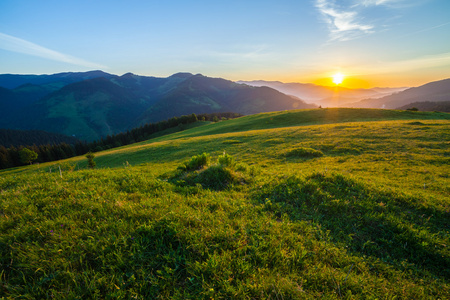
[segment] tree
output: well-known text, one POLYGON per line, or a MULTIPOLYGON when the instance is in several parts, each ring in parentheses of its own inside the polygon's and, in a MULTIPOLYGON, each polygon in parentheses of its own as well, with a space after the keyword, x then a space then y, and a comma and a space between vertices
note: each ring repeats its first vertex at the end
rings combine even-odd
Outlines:
POLYGON ((27 148, 24 148, 19 151, 19 153, 20 161, 25 164, 30 164, 35 160, 38 158, 38 154, 35 152, 27 148))
POLYGON ((0 145, 0 169, 5 169, 11 167, 12 167, 12 163, 10 160, 9 156, 8 151, 4 146, 0 145))
POLYGON ((96 162, 94 160, 95 155, 91 152, 89 152, 86 155, 87 160, 88 158, 88 166, 92 169, 94 169, 96 165, 96 162))

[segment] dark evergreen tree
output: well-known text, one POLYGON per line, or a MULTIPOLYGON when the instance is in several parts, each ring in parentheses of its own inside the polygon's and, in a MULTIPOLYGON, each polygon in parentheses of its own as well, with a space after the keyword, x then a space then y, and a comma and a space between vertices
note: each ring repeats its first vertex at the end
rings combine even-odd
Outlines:
POLYGON ((86 155, 86 157, 88 160, 88 165, 91 169, 95 168, 96 164, 96 162, 94 160, 95 156, 92 152, 88 152, 86 155))
POLYGON ((9 156, 8 150, 4 146, 0 146, 0 169, 4 169, 9 168, 13 166, 9 156))

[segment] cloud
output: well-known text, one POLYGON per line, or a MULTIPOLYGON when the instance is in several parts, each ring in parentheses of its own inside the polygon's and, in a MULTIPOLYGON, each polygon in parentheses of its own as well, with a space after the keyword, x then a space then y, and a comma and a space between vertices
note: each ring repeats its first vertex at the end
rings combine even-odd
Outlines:
POLYGON ((398 10, 404 8, 419 5, 421 2, 429 0, 418 0, 414 1, 406 0, 350 0, 346 1, 338 0, 315 0, 315 6, 325 21, 328 25, 330 34, 331 41, 346 41, 361 37, 376 32, 376 27, 373 20, 371 24, 367 22, 364 16, 373 19, 373 15, 370 11, 377 7, 383 7, 386 9, 394 9, 398 10))
POLYGON ((47 59, 71 64, 91 68, 101 69, 105 68, 104 66, 78 58, 55 51, 22 39, 2 33, 0 31, 0 49, 9 51, 19 53, 40 57, 47 59))
MULTIPOLYGON (((374 27, 373 25, 362 24, 358 21, 359 17, 357 11, 351 11, 353 10, 339 8, 333 1, 327 0, 316 0, 316 8, 318 8, 320 12, 329 26, 331 40, 344 41, 353 39, 363 35, 371 33, 374 27)), ((378 0, 378 2, 384 2, 390 0, 378 0)))
POLYGON ((358 0, 354 0, 357 1, 357 5, 368 7, 373 6, 384 6, 396 8, 408 7, 415 6, 420 4, 420 2, 426 1, 428 0, 418 0, 414 1, 406 0, 358 0))
POLYGON ((400 2, 397 0, 398 1, 394 0, 365 0, 361 1, 361 4, 365 6, 381 5, 396 2, 400 2))

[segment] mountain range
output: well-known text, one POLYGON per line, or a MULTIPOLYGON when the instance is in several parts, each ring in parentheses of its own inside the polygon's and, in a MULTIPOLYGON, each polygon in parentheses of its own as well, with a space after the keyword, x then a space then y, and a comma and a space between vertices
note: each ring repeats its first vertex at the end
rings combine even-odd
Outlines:
POLYGON ((362 100, 351 104, 347 107, 364 108, 378 108, 395 109, 404 107, 411 103, 434 102, 438 103, 450 101, 450 78, 442 80, 431 82, 418 87, 413 87, 397 93, 376 99, 372 98, 362 100))
POLYGON ((132 129, 147 123, 153 123, 183 115, 220 112, 232 112, 246 115, 264 112, 321 107, 343 107, 405 109, 415 103, 416 107, 438 110, 448 110, 444 104, 450 101, 450 79, 433 82, 414 88, 391 88, 349 89, 341 87, 328 87, 311 84, 293 83, 284 83, 276 81, 241 81, 235 82, 219 78, 212 78, 199 74, 177 73, 165 78, 136 75, 129 73, 119 76, 106 73, 102 71, 91 71, 78 73, 61 73, 49 75, 22 75, 6 74, 0 75, 0 128, 24 130, 42 130, 66 135, 87 141, 97 140, 103 137, 132 129))
POLYGON ((38 130, 60 133, 89 141, 134 128, 146 123, 155 122, 182 115, 231 111, 247 115, 264 112, 294 109, 312 108, 317 107, 268 87, 256 87, 240 84, 224 79, 207 77, 200 74, 178 73, 166 78, 140 76, 130 73, 119 76, 99 71, 80 73, 62 73, 50 75, 20 75, 8 74, 0 75, 0 128, 38 130))
POLYGON ((418 87, 382 88, 360 89, 349 89, 338 86, 334 87, 321 86, 313 84, 293 83, 284 83, 277 81, 237 81, 240 83, 255 86, 267 86, 276 89, 281 92, 290 95, 303 99, 306 103, 311 103, 325 107, 338 107, 371 108, 404 109, 414 106, 421 110, 430 110, 447 111, 450 98, 450 78, 437 81, 431 82, 418 87))
POLYGON ((297 97, 309 103, 313 103, 325 107, 346 106, 350 103, 358 102, 358 101, 369 98, 379 98, 393 94, 407 89, 407 87, 393 88, 350 89, 339 86, 334 87, 317 85, 308 83, 285 83, 277 81, 271 81, 257 80, 255 81, 238 81, 238 83, 254 86, 265 86, 273 88, 283 93, 297 97))

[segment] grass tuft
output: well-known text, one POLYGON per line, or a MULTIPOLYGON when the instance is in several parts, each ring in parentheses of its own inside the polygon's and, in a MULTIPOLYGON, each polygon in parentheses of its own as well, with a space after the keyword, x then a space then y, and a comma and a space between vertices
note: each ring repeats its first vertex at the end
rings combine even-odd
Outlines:
POLYGON ((184 163, 183 165, 178 168, 182 170, 189 171, 198 170, 204 167, 209 165, 210 161, 210 155, 206 153, 203 153, 203 154, 191 157, 189 161, 184 163))
MULTIPOLYGON (((169 180, 180 186, 184 186, 199 187, 214 190, 223 190, 247 183, 249 180, 245 174, 249 168, 242 164, 237 165, 234 158, 225 152, 217 158, 217 163, 201 170, 195 170, 178 167, 179 172, 175 173, 169 180)), ((210 155, 204 153, 202 156, 210 157, 210 155)), ((193 159, 196 160, 198 156, 194 156, 193 159)))
POLYGON ((320 157, 324 155, 322 151, 313 149, 311 148, 301 147, 299 148, 293 149, 286 152, 286 157, 291 158, 309 158, 320 157))

